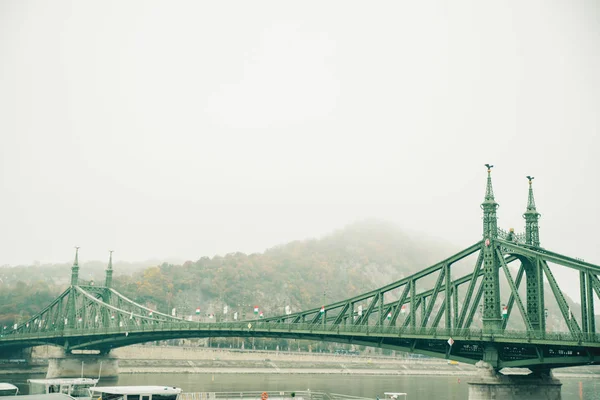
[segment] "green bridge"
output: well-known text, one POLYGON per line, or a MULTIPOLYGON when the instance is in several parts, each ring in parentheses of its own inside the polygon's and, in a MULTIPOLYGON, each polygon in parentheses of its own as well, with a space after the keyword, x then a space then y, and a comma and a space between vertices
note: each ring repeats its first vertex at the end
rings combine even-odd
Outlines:
POLYGON ((491 165, 487 165, 487 185, 483 204, 483 234, 481 239, 466 249, 415 274, 383 287, 331 304, 287 315, 255 320, 213 323, 192 322, 152 310, 129 299, 112 288, 112 253, 103 286, 79 285, 78 251, 73 265, 70 287, 43 310, 28 320, 3 332, 0 342, 0 357, 16 350, 46 344, 61 346, 68 353, 78 350, 95 350, 107 355, 111 349, 143 342, 181 338, 226 337, 260 337, 317 340, 377 347, 421 354, 473 364, 483 359, 497 370, 507 367, 526 367, 534 371, 548 371, 553 368, 600 363, 600 338, 596 335, 594 299, 600 296, 599 266, 541 248, 538 224, 540 216, 536 209, 530 176, 527 207, 524 214, 525 232, 519 234, 497 228, 497 205, 492 188, 491 165), (570 268, 579 272, 581 313, 573 314, 553 273, 553 268, 570 268), (547 309, 545 303, 550 299, 558 306, 563 319, 564 333, 546 329, 547 309), (471 272, 461 277, 452 272, 460 265, 463 272, 467 264, 471 272), (517 318, 522 330, 507 330, 507 325, 517 318))

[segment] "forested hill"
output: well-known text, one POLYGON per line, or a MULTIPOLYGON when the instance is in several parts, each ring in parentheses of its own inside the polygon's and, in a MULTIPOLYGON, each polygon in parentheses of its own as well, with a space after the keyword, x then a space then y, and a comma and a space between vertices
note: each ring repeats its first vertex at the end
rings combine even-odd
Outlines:
POLYGON ((224 256, 204 257, 195 262, 187 262, 180 266, 164 264, 147 270, 130 278, 122 277, 117 281, 118 290, 144 303, 170 311, 174 306, 182 316, 201 306, 202 313, 219 313, 223 305, 228 305, 230 310, 251 312, 252 306, 256 305, 268 315, 282 314, 286 304, 296 310, 313 307, 350 297, 384 285, 414 273, 456 252, 456 248, 444 243, 408 234, 398 227, 385 222, 369 220, 353 224, 320 239, 296 241, 275 247, 256 254, 231 253, 224 256))

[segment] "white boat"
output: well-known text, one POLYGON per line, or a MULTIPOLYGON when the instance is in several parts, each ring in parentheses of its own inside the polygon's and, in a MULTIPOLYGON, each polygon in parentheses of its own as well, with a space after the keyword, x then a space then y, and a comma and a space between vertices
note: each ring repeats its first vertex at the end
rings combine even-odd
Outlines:
POLYGON ((29 379, 29 394, 49 394, 58 393, 68 395, 83 400, 91 398, 90 388, 94 387, 97 383, 99 379, 83 378, 56 378, 52 379, 29 379))
POLYGON ((112 387, 96 387, 90 388, 92 399, 97 400, 176 400, 178 396, 182 391, 181 388, 164 386, 116 386, 112 387))
POLYGON ((15 396, 17 395, 19 390, 16 386, 9 383, 0 383, 0 396, 15 396))
POLYGON ((384 395, 386 400, 395 400, 399 398, 400 397, 404 397, 405 400, 407 397, 407 393, 395 392, 385 392, 384 395))

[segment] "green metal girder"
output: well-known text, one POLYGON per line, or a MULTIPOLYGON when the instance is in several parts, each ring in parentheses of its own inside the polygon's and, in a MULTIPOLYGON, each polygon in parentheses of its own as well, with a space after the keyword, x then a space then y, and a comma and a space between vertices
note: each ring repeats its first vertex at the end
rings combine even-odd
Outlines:
MULTIPOLYGON (((384 315, 385 317, 382 322, 378 322, 378 325, 383 325, 385 324, 385 320, 389 313, 391 316, 392 310, 394 307, 393 305, 389 304, 387 305, 386 305, 384 310, 382 311, 381 315, 384 315)), ((388 323, 388 327, 392 325, 388 323)), ((390 320, 389 322, 391 322, 390 320)))
MULTIPOLYGON (((321 312, 320 311, 317 313, 315 313, 310 323, 315 324, 319 322, 322 316, 321 312)), ((323 319, 323 323, 325 321, 324 317, 323 319)))
POLYGON ((408 283, 406 283, 403 291, 399 299, 394 307, 394 311, 392 317, 390 321, 390 325, 395 326, 396 324, 397 319, 401 311, 401 308, 404 304, 408 295, 411 285, 409 281, 408 283))
POLYGON ((463 326, 467 312, 469 308, 470 302, 475 286, 477 279, 482 273, 481 267, 483 260, 483 253, 484 252, 480 251, 472 274, 467 276, 470 276, 469 286, 468 287, 463 304, 463 306, 457 327, 460 328, 463 326))
POLYGON ((373 297, 367 308, 366 312, 363 312, 363 314, 361 318, 357 319, 356 325, 365 325, 367 324, 372 313, 380 299, 380 294, 378 291, 373 297))
POLYGON ((448 307, 447 306, 447 300, 445 297, 437 313, 431 326, 432 329, 436 329, 438 327, 442 317, 442 315, 446 314, 445 312, 448 307))
MULTIPOLYGON (((448 259, 454 262, 458 261, 472 254, 477 251, 476 246, 471 246, 470 248, 453 256, 448 259)), ((285 320, 290 320, 294 322, 297 322, 309 315, 315 316, 320 309, 313 309, 300 313, 304 317, 300 318, 296 315, 286 316, 285 320)), ((452 284, 459 285, 466 283, 471 278, 471 274, 469 274, 457 279, 457 280, 451 282, 452 284)), ((333 310, 340 307, 343 302, 340 302, 325 306, 326 310, 333 310)), ((415 297, 428 296, 432 295, 433 289, 431 289, 418 294, 415 293, 415 297)), ((419 273, 406 278, 399 282, 403 282, 403 284, 409 284, 411 278, 415 276, 422 277, 423 274, 419 273)), ((349 300, 354 301, 358 301, 368 299, 369 297, 365 295, 361 295, 349 300)), ((272 317, 264 320, 267 321, 277 321, 281 320, 281 317, 272 317)), ((445 291, 445 286, 438 287, 438 292, 445 291)), ((409 298, 402 304, 410 304, 410 298, 409 298)), ((383 304, 384 309, 391 304, 383 304)), ((322 320, 318 317, 315 322, 322 320)), ((362 322, 366 320, 361 317, 362 322)), ((372 294, 374 292, 368 292, 372 294)), ((438 268, 439 270, 443 268, 438 268)))
POLYGON ((580 328, 572 314, 564 297, 550 269, 545 261, 541 261, 542 267, 547 278, 561 312, 566 323, 571 333, 575 335, 582 332, 580 328))
POLYGON ((346 317, 346 314, 350 308, 351 304, 349 301, 348 303, 346 303, 336 318, 334 322, 335 326, 336 325, 342 322, 342 319, 346 317))
POLYGON ((452 308, 450 307, 451 301, 451 276, 450 265, 446 263, 445 268, 445 298, 444 303, 447 305, 445 315, 445 328, 451 328, 452 324, 451 319, 451 314, 452 308))
POLYGON ((587 313, 588 325, 587 324, 588 330, 586 331, 593 334, 596 332, 595 317, 594 306, 593 285, 594 285, 593 281, 593 277, 591 273, 587 271, 586 275, 586 283, 587 281, 586 290, 587 313))
MULTIPOLYGON (((440 262, 421 271, 412 275, 390 284, 382 287, 356 296, 352 298, 327 305, 325 305, 326 310, 334 309, 343 307, 347 301, 351 301, 355 303, 369 299, 381 292, 386 293, 398 288, 409 282, 418 280, 428 276, 443 268, 447 264, 452 264, 463 259, 480 250, 482 241, 478 242, 440 262)), ((295 319, 298 315, 303 316, 311 315, 320 311, 319 307, 288 315, 288 319, 295 319)), ((268 317, 262 321, 276 321, 281 317, 268 317)), ((463 283, 468 281, 468 276, 456 280, 463 283)))
POLYGON ((514 282, 510 272, 499 249, 497 249, 496 252, 502 268, 505 274, 511 290, 511 296, 515 300, 520 311, 528 331, 532 331, 533 329, 529 316, 526 311, 519 294, 518 289, 514 282))
POLYGON ((534 330, 543 330, 544 322, 543 312, 544 308, 543 272, 540 267, 537 259, 529 259, 531 258, 521 256, 521 262, 524 269, 526 280, 526 309, 531 325, 534 330))
MULTIPOLYGON (((464 328, 467 329, 469 328, 473 321, 473 318, 479 304, 480 304, 482 295, 483 295, 484 284, 483 279, 482 279, 475 297, 474 301, 471 306, 470 310, 464 325, 464 328)), ((461 328, 463 328, 462 325, 461 328)))
POLYGON ((410 283, 410 291, 411 295, 410 300, 410 308, 409 310, 410 314, 408 318, 406 319, 405 324, 409 321, 412 328, 415 329, 416 327, 416 309, 418 305, 418 302, 414 299, 416 299, 416 280, 411 278, 410 283))
POLYGON ((592 284, 593 287, 596 292, 597 295, 600 299, 600 281, 595 274, 591 274, 588 276, 590 276, 592 284))
POLYGON ((411 329, 416 330, 416 311, 420 304, 423 298, 419 297, 417 298, 416 299, 414 308, 412 302, 410 305, 411 309, 409 313, 402 326, 404 328, 408 327, 410 325, 411 329))
POLYGON ((538 259, 536 260, 537 270, 536 275, 537 279, 537 283, 538 299, 537 303, 538 307, 538 315, 539 327, 538 327, 541 332, 546 330, 545 302, 544 287, 544 274, 542 262, 538 259))
POLYGON ((584 332, 588 332, 588 320, 587 299, 587 291, 586 286, 587 276, 587 272, 583 271, 579 271, 580 283, 581 319, 582 322, 581 327, 584 332))
POLYGON ((452 327, 456 329, 458 326, 458 312, 459 308, 458 299, 458 286, 454 285, 452 289, 453 298, 452 302, 453 306, 453 316, 454 318, 452 323, 452 327))
POLYGON ((424 318, 421 322, 421 327, 425 327, 428 320, 430 316, 434 306, 442 283, 445 276, 446 268, 442 268, 439 273, 438 278, 434 287, 433 293, 431 296, 424 318))
POLYGON ((570 268, 590 272, 596 274, 600 273, 600 266, 586 262, 582 260, 570 257, 540 248, 534 248, 529 246, 521 245, 505 241, 500 239, 496 239, 502 246, 509 250, 509 253, 521 254, 532 259, 540 258, 548 262, 550 262, 570 268))
MULTIPOLYGON (((515 297, 511 290, 511 293, 509 299, 507 303, 507 317, 504 319, 502 329, 504 330, 506 327, 511 314, 515 298, 515 297)), ((523 264, 521 264, 517 273, 517 276, 515 280, 515 286, 517 290, 518 291, 524 272, 524 268, 523 264)))
POLYGON ((385 320, 384 307, 384 293, 380 291, 379 296, 378 302, 379 306, 379 313, 378 324, 382 326, 385 320))

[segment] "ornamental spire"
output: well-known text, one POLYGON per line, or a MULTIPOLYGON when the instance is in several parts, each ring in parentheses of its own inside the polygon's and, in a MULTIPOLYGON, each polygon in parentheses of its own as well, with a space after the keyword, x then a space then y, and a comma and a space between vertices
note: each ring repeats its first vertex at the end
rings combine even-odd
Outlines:
POLYGON ((113 272, 112 263, 112 255, 113 251, 111 249, 109 252, 109 262, 106 271, 105 287, 110 288, 112 284, 112 276, 113 272))
POLYGON ((73 286, 77 286, 78 284, 78 273, 79 269, 78 260, 78 251, 79 247, 75 247, 76 251, 74 262, 72 268, 71 285, 73 286))
POLYGON ((525 234, 526 244, 535 246, 539 247, 540 243, 539 238, 539 230, 538 221, 541 215, 537 211, 536 209, 533 191, 532 184, 534 177, 530 176, 527 176, 529 187, 527 208, 523 216, 526 221, 526 230, 525 234))
POLYGON ((490 164, 484 164, 487 168, 487 172, 488 174, 487 178, 487 182, 485 198, 485 202, 495 202, 492 184, 491 175, 491 170, 494 166, 490 164))
POLYGON ((532 182, 534 178, 535 177, 529 176, 525 177, 528 179, 529 187, 528 201, 527 208, 527 212, 533 211, 535 212, 536 210, 534 196, 532 186, 532 182))
POLYGON ((496 210, 498 207, 498 203, 496 203, 493 192, 491 176, 491 170, 494 166, 490 164, 484 164, 487 168, 487 182, 485 198, 481 206, 483 210, 483 237, 486 239, 491 239, 497 237, 497 221, 496 210))

